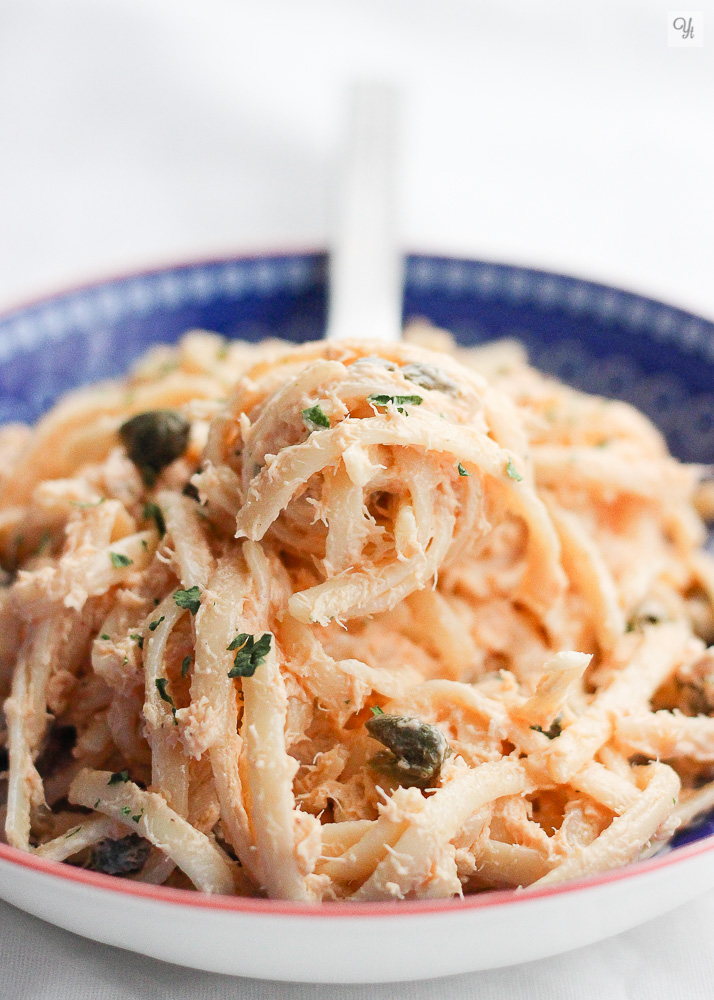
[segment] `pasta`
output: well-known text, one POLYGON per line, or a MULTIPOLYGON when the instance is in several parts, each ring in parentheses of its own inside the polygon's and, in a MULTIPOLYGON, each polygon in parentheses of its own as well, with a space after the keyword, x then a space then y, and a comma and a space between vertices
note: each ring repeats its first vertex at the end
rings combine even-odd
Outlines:
POLYGON ((443 331, 416 324, 401 344, 233 342, 199 331, 148 352, 125 380, 83 389, 62 400, 34 429, 14 424, 0 430, 0 694, 4 700, 4 830, 7 843, 43 857, 150 882, 211 892, 307 901, 432 898, 551 884, 627 863, 665 846, 675 831, 714 805, 714 563, 704 548, 711 489, 702 469, 677 462, 648 420, 624 403, 583 395, 533 370, 515 341, 463 350, 443 331))

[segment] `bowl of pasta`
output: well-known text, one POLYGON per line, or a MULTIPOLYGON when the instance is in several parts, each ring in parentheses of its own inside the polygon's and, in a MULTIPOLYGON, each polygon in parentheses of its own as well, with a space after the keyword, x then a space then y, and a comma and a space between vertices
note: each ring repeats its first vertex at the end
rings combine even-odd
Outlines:
POLYGON ((423 978, 526 961, 585 945, 666 911, 714 884, 714 564, 707 550, 707 520, 714 516, 714 325, 682 311, 624 291, 550 273, 476 261, 414 256, 407 259, 402 342, 324 341, 326 257, 307 253, 213 260, 106 281, 14 310, 0 319, 0 658, 2 819, 0 896, 32 914, 96 940, 201 969, 275 979, 348 982, 423 978))

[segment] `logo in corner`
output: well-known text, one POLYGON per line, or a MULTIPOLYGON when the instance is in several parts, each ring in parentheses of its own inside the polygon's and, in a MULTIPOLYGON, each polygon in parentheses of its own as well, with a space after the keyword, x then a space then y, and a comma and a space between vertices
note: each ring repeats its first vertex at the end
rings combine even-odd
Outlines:
POLYGON ((668 47, 703 47, 704 42, 703 33, 703 11, 669 11, 668 16, 668 47))

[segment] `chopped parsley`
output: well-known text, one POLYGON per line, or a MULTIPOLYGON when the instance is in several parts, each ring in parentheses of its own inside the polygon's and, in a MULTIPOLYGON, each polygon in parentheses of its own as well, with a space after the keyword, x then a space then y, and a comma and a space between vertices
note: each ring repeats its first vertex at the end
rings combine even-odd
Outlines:
POLYGON ((519 482, 523 480, 523 476, 519 473, 515 467, 511 458, 509 458, 508 463, 506 468, 506 472, 509 477, 519 482))
POLYGON ((107 633, 103 633, 100 635, 100 639, 104 641, 110 641, 110 637, 107 633))
POLYGON ((182 660, 181 673, 181 677, 187 677, 191 664, 192 660, 191 656, 187 656, 182 660))
POLYGON ((328 417, 324 412, 319 404, 313 406, 302 410, 301 413, 303 421, 308 430, 311 432, 320 428, 330 428, 330 421, 328 417))
POLYGON ((199 586, 194 586, 188 589, 175 591, 174 600, 177 606, 181 608, 188 609, 193 616, 198 612, 201 602, 201 592, 199 586))
POLYGON ((457 466, 459 477, 466 477, 471 475, 464 467, 460 461, 457 466))
POLYGON ((114 568, 123 568, 132 565, 133 561, 130 558, 123 554, 114 552, 110 552, 110 558, 114 568))
POLYGON ((70 501, 70 505, 78 509, 87 509, 94 508, 106 502, 106 498, 102 498, 98 500, 93 502, 86 502, 70 501))
POLYGON ((121 783, 125 783, 129 781, 129 771, 125 769, 119 772, 113 773, 107 783, 109 786, 121 783))
POLYGON ((405 414, 404 406, 409 405, 421 405, 423 398, 418 395, 399 395, 377 394, 370 394, 367 401, 375 406, 386 406, 390 404, 395 405, 399 413, 405 414))
POLYGON ((239 677, 252 677, 258 666, 262 665, 271 647, 272 637, 270 633, 265 633, 256 641, 254 636, 242 632, 227 647, 228 651, 237 651, 234 661, 234 665, 228 673, 228 677, 232 678, 239 677))
POLYGON ((159 619, 151 622, 148 627, 151 632, 155 631, 161 623, 165 620, 165 616, 162 615, 159 619))
POLYGON ((99 798, 95 801, 93 809, 97 809, 101 801, 101 799, 99 798))
POLYGON ((132 820, 136 823, 138 823, 144 814, 144 809, 142 808, 140 812, 137 814, 131 816, 132 820))
POLYGON ((144 636, 138 633, 130 634, 130 638, 135 641, 139 649, 143 649, 144 643, 144 636))
POLYGON ((51 535, 49 531, 45 529, 43 532, 39 542, 33 554, 36 556, 43 554, 49 546, 51 542, 51 535))
POLYGON ((150 501, 145 504, 143 511, 143 515, 144 519, 154 521, 160 536, 163 537, 166 531, 166 525, 163 513, 159 505, 152 501, 150 501))
POLYGON ((64 837, 67 838, 71 837, 75 835, 80 831, 80 827, 78 826, 69 830, 65 833, 64 837))
POLYGON ((384 715, 384 713, 380 706, 374 706, 369 709, 374 717, 384 715))
POLYGON ((551 740, 556 738, 561 735, 562 729, 560 717, 557 717, 551 724, 548 730, 544 730, 541 726, 535 725, 529 727, 530 729, 541 733, 551 740))
POLYGON ((131 814, 131 808, 128 806, 122 806, 120 812, 121 810, 121 814, 127 816, 131 814))
POLYGON ((637 630, 643 630, 645 626, 657 625, 666 620, 662 609, 656 609, 651 606, 649 608, 645 606, 634 613, 632 617, 627 621, 625 632, 631 633, 637 630))
POLYGON ((168 680, 165 678, 157 678, 155 681, 155 685, 161 699, 165 702, 170 705, 175 725, 177 724, 176 715, 176 708, 173 699, 167 690, 168 680))

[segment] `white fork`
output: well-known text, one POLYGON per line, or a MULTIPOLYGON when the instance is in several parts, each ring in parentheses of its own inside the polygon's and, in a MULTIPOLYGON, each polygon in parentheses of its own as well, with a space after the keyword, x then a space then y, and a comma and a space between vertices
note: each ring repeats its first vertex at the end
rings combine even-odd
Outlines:
POLYGON ((397 96, 393 87, 380 83, 360 83, 352 86, 349 95, 348 134, 338 193, 329 268, 329 305, 326 337, 331 340, 360 339, 398 341, 401 337, 403 262, 397 245, 395 209, 395 155, 397 143, 397 96))

